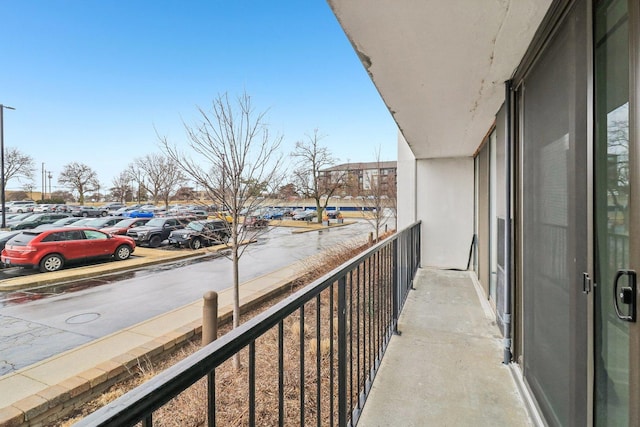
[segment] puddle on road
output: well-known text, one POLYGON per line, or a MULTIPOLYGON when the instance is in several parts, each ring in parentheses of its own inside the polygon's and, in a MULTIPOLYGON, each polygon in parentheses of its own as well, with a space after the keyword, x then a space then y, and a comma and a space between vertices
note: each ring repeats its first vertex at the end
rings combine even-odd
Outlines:
POLYGON ((168 264, 161 264, 150 266, 133 271, 114 273, 102 276, 63 283, 46 285, 18 291, 0 292, 0 306, 5 306, 16 305, 46 298, 58 295, 71 293, 109 284, 120 281, 139 277, 207 261, 219 257, 220 255, 211 254, 203 257, 180 261, 168 264))

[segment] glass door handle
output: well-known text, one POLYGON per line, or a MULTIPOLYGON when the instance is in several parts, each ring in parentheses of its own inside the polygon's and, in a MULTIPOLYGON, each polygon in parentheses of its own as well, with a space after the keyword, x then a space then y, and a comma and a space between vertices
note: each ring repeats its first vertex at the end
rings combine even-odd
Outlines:
POLYGON ((637 287, 636 272, 633 270, 618 270, 615 276, 613 290, 614 294, 613 296, 614 306, 617 316, 622 320, 630 322, 636 322, 637 300, 637 287), (628 286, 619 287, 620 279, 624 276, 628 276, 628 286), (619 301, 629 306, 629 308, 626 315, 620 310, 619 301))

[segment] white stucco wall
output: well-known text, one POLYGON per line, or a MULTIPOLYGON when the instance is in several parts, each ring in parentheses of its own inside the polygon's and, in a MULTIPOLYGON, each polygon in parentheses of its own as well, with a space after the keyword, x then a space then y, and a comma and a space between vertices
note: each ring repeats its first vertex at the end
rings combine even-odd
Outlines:
MULTIPOLYGON (((455 158, 418 160, 416 163, 417 201, 417 216, 422 222, 422 249, 421 266, 425 267, 466 269, 469 253, 474 231, 474 164, 472 156, 455 158)), ((398 189, 406 184, 398 179, 398 189)))
POLYGON ((404 229, 416 221, 416 160, 408 144, 400 132, 398 132, 397 181, 397 208, 398 230, 404 229))

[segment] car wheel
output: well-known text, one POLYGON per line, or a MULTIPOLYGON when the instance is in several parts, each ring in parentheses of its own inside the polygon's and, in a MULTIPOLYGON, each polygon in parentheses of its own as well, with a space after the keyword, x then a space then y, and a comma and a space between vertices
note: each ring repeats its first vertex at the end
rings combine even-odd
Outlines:
POLYGON ((151 237, 149 241, 149 245, 151 248, 155 248, 159 247, 162 241, 161 237, 159 235, 155 235, 151 237))
POLYGON ((83 211, 82 216, 86 218, 87 216, 88 218, 88 212, 84 212, 83 211))
POLYGON ((101 214, 102 217, 104 217, 108 215, 109 214, 105 211, 104 210, 101 214))
POLYGON ((190 245, 191 249, 196 250, 201 248, 202 246, 202 242, 199 237, 198 239, 197 237, 191 240, 190 245))
POLYGON ((114 254, 115 259, 119 261, 125 260, 130 257, 131 253, 131 248, 127 245, 120 245, 116 250, 114 254))
POLYGON ((64 262, 63 258, 59 255, 55 254, 51 254, 46 256, 40 261, 39 268, 40 272, 52 272, 60 270, 64 266, 64 262))
POLYGON ((19 214, 23 213, 23 210, 22 209, 18 209, 17 212, 17 213, 21 213, 19 214))

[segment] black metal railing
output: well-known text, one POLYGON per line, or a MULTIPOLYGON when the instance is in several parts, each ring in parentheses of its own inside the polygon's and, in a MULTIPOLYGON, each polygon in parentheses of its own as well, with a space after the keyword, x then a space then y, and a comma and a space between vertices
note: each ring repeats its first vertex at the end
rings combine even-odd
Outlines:
POLYGON ((280 302, 128 393, 80 421, 78 426, 126 426, 138 423, 144 426, 173 424, 246 425, 354 426, 357 422, 386 348, 393 333, 397 331, 398 318, 413 282, 420 261, 420 222, 380 242, 362 254, 280 302), (199 407, 193 412, 206 415, 206 420, 189 423, 178 413, 186 402, 199 407), (229 390, 243 390, 242 408, 238 409, 237 398, 233 405, 228 404, 229 390), (195 397, 184 398, 191 391, 195 397))

